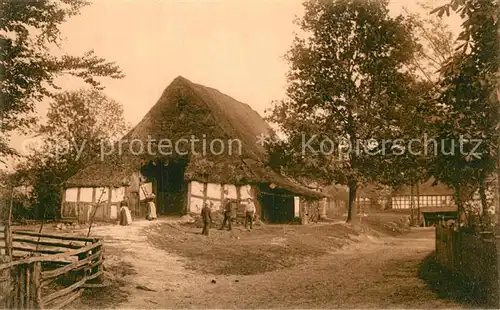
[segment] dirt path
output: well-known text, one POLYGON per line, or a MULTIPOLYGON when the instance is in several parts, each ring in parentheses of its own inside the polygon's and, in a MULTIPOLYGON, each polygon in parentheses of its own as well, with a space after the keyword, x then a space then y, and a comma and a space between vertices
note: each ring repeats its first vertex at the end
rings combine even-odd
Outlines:
POLYGON ((107 265, 112 267, 124 285, 121 290, 129 297, 125 300, 115 300, 105 307, 132 308, 311 308, 331 308, 335 307, 350 308, 385 308, 389 307, 408 308, 459 308, 460 306, 450 301, 439 299, 418 276, 418 269, 421 262, 434 248, 433 230, 416 230, 402 237, 389 237, 368 239, 322 256, 310 259, 304 264, 255 275, 235 275, 225 276, 204 274, 184 268, 186 259, 150 245, 142 232, 144 228, 158 229, 158 223, 139 221, 126 228, 118 226, 110 227, 98 227, 93 234, 104 236, 107 248, 106 257, 107 265), (123 269, 133 269, 135 273, 116 269, 120 261, 123 269))

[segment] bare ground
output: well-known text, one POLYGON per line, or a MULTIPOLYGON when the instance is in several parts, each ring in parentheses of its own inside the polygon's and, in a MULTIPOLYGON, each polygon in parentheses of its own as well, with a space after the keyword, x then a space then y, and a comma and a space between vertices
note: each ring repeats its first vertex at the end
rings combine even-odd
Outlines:
POLYGON ((90 292, 71 307, 80 308, 310 308, 458 308, 465 307, 449 299, 443 298, 418 277, 422 261, 434 250, 434 229, 417 229, 405 234, 384 224, 382 228, 393 234, 392 236, 378 232, 381 225, 366 222, 361 226, 353 226, 342 223, 332 223, 308 226, 290 225, 263 225, 250 232, 237 228, 231 232, 212 230, 209 238, 199 235, 200 229, 190 225, 182 225, 172 220, 162 219, 156 222, 138 221, 129 227, 113 226, 97 227, 92 234, 105 237, 107 270, 114 275, 113 286, 106 289, 90 292))

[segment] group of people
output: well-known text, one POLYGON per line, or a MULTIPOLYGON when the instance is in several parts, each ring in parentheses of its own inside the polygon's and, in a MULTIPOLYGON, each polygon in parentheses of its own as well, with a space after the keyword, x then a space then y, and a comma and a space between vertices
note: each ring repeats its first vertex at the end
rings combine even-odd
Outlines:
MULTIPOLYGON (((254 203, 252 199, 248 198, 242 202, 245 207, 245 220, 244 222, 245 228, 251 232, 256 212, 256 208, 254 203)), ((233 206, 234 200, 226 200, 224 203, 223 210, 224 218, 222 224, 222 226, 218 229, 223 230, 227 222, 228 230, 232 230, 232 222, 235 217, 235 210, 233 206)), ((210 205, 205 202, 203 207, 201 211, 201 216, 203 223, 203 227, 202 234, 208 236, 210 227, 212 220, 212 213, 213 203, 210 201, 210 205)))
MULTIPOLYGON (((121 201, 120 206, 120 225, 130 225, 132 220, 132 217, 130 209, 128 207, 128 200, 125 199, 121 201)), ((151 193, 146 199, 147 205, 147 210, 146 219, 151 221, 157 218, 156 206, 154 200, 155 202, 155 194, 151 193)))

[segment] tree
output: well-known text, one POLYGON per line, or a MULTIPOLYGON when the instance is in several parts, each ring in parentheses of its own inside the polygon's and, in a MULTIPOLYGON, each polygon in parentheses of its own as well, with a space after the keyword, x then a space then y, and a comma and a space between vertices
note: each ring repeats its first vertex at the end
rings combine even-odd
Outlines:
POLYGON ((124 121, 123 114, 123 107, 117 102, 107 97, 102 93, 94 89, 66 92, 56 95, 50 105, 47 123, 39 128, 38 132, 44 141, 42 147, 32 152, 28 157, 28 161, 18 168, 17 176, 28 180, 34 186, 33 204, 38 213, 39 218, 52 218, 58 215, 56 211, 60 203, 60 187, 63 182, 87 165, 99 159, 102 146, 113 142, 120 138, 131 126, 124 121))
POLYGON ((14 130, 24 130, 36 123, 36 119, 33 115, 36 103, 48 96, 53 97, 59 88, 55 82, 56 77, 63 74, 74 76, 97 88, 102 88, 101 84, 95 77, 123 78, 123 75, 117 65, 95 55, 92 50, 81 56, 64 55, 59 58, 51 54, 51 49, 59 45, 61 41, 60 32, 60 26, 69 18, 78 14, 82 8, 89 4, 86 0, 50 0, 20 1, 0 0, 0 102, 0 157, 16 154, 15 150, 9 147, 9 133, 14 130))
POLYGON ((441 153, 436 158, 432 171, 436 178, 449 185, 455 189, 455 199, 459 208, 459 212, 463 212, 465 203, 470 200, 473 192, 478 188, 481 198, 484 216, 488 208, 486 196, 487 178, 498 168, 499 130, 499 99, 497 95, 499 65, 498 14, 499 6, 498 1, 490 0, 452 0, 451 2, 434 10, 439 16, 455 11, 464 19, 461 32, 458 38, 459 45, 454 54, 442 68, 442 77, 439 86, 442 91, 439 100, 443 107, 439 125, 439 137, 450 151, 445 154, 441 153))
POLYGON ((123 108, 121 104, 107 97, 102 93, 94 89, 89 89, 63 93, 56 95, 51 103, 47 116, 47 123, 39 127, 39 134, 44 137, 45 147, 50 150, 53 156, 59 156, 59 160, 64 160, 76 170, 80 169, 80 164, 85 164, 100 154, 101 144, 115 141, 123 136, 130 126, 123 119, 123 108))
POLYGON ((414 77, 412 63, 418 46, 413 35, 411 21, 402 16, 390 17, 387 7, 388 1, 324 0, 305 1, 305 15, 299 22, 299 27, 308 35, 302 38, 297 36, 287 56, 291 68, 288 74, 287 98, 275 103, 268 118, 272 122, 277 123, 287 139, 270 144, 270 166, 295 175, 312 175, 327 182, 333 181, 349 186, 348 222, 356 215, 355 200, 358 185, 367 179, 374 178, 376 163, 380 163, 381 156, 372 156, 387 146, 378 143, 382 140, 402 135, 399 118, 407 102, 416 100, 414 94, 418 93, 420 83, 414 77), (378 142, 368 143, 372 138, 378 142))
MULTIPOLYGON (((379 156, 379 163, 373 168, 380 182, 393 187, 404 185, 413 186, 429 178, 429 167, 435 152, 430 144, 437 134, 436 123, 440 107, 436 99, 439 93, 439 88, 435 85, 439 79, 439 71, 453 53, 454 49, 453 33, 449 29, 448 25, 439 17, 433 16, 424 16, 418 13, 411 13, 405 8, 404 10, 412 27, 413 34, 418 44, 410 65, 415 73, 415 81, 409 90, 413 93, 408 94, 406 103, 401 108, 397 116, 399 133, 396 138, 401 138, 408 143, 404 152, 402 147, 400 152, 389 153, 384 156, 379 156), (416 145, 411 140, 418 140, 416 145)), ((418 4, 422 9, 430 11, 433 6, 428 2, 418 4)))
MULTIPOLYGON (((426 80, 435 84, 439 79, 439 72, 448 60, 453 56, 455 43, 454 36, 450 29, 441 16, 431 15, 423 15, 419 13, 411 12, 406 8, 403 9, 409 17, 414 26, 414 36, 418 39, 421 46, 417 51, 413 64, 417 69, 418 73, 426 80)), ((428 2, 419 3, 419 7, 426 12, 432 11, 434 7, 433 1, 426 1, 428 2)))

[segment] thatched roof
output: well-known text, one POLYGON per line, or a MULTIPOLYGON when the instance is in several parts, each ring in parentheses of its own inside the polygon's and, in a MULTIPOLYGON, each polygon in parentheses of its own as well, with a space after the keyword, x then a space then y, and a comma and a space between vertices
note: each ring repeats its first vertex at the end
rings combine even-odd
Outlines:
POLYGON ((120 164, 110 161, 105 161, 107 162, 93 164, 81 170, 69 179, 64 185, 68 187, 102 187, 106 186, 119 187, 129 185, 129 179, 133 171, 138 171, 134 165, 120 164))
MULTIPOLYGON (((453 190, 444 184, 438 183, 434 186, 435 180, 432 178, 423 183, 419 184, 418 188, 420 196, 427 195, 441 195, 446 196, 455 194, 453 190)), ((404 196, 411 195, 411 186, 403 186, 393 191, 392 194, 394 196, 404 196)), ((415 186, 413 191, 413 195, 417 195, 416 186, 415 186)))
MULTIPOLYGON (((212 88, 193 83, 179 76, 166 88, 158 101, 145 116, 122 140, 130 142, 135 139, 144 142, 165 139, 176 142, 180 139, 188 139, 193 135, 199 139, 205 139, 209 142, 216 138, 225 141, 236 139, 241 143, 241 154, 221 155, 204 154, 197 156, 191 152, 187 157, 188 164, 185 174, 186 180, 230 184, 273 183, 281 188, 300 195, 319 197, 323 195, 279 174, 267 167, 267 153, 263 146, 256 143, 258 135, 267 134, 272 130, 261 116, 248 105, 240 102, 212 88)), ((158 154, 133 155, 126 146, 119 157, 94 164, 80 171, 66 182, 66 186, 120 186, 128 184, 128 176, 150 162, 160 160, 169 161, 184 157, 177 154, 162 155, 158 154)))
POLYGON ((344 186, 337 184, 331 184, 323 189, 323 193, 335 199, 336 200, 340 200, 347 201, 348 199, 348 190, 346 186, 344 186))

